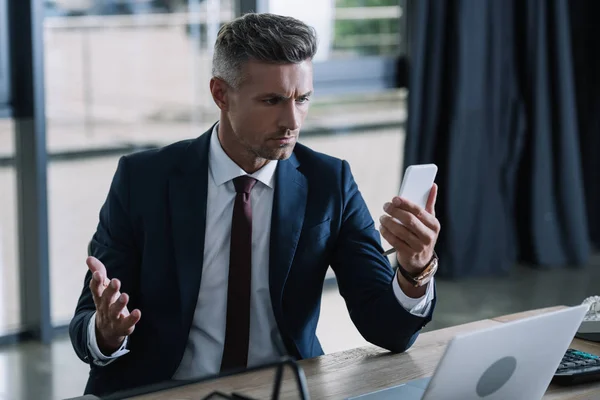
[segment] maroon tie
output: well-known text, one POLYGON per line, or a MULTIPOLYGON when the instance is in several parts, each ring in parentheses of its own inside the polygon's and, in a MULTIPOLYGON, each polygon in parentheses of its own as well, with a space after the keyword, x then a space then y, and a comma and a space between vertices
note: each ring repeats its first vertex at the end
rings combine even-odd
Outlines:
POLYGON ((226 330, 223 355, 221 366, 222 371, 247 367, 248 348, 249 344, 250 316, 251 270, 252 230, 252 213, 250 193, 257 180, 249 176, 241 176, 233 179, 236 192, 231 229, 231 243, 228 285, 226 330))

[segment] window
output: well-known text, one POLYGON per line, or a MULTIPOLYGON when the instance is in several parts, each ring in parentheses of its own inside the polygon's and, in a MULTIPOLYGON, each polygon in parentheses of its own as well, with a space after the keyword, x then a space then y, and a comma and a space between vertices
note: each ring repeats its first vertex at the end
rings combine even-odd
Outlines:
POLYGON ((0 244, 0 336, 15 332, 21 327, 20 310, 18 241, 17 218, 17 193, 16 170, 14 163, 14 140, 13 121, 9 119, 0 119, 0 244))
POLYGON ((399 58, 405 56, 405 39, 400 32, 403 25, 404 9, 400 0, 269 0, 263 10, 258 6, 264 2, 249 2, 245 11, 258 10, 296 17, 314 27, 319 38, 319 49, 315 58, 315 84, 320 94, 372 93, 396 87, 403 77, 398 76, 399 58))

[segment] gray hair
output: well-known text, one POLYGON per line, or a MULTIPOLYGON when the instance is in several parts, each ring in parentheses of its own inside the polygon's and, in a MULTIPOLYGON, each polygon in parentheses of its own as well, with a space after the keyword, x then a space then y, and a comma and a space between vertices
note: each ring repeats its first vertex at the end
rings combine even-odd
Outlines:
POLYGON ((315 30, 311 27, 295 18, 266 13, 248 13, 223 25, 219 31, 215 44, 212 68, 213 76, 223 80, 233 87, 238 87, 242 80, 241 71, 244 63, 251 60, 275 64, 296 64, 313 58, 317 49, 317 38, 315 30))

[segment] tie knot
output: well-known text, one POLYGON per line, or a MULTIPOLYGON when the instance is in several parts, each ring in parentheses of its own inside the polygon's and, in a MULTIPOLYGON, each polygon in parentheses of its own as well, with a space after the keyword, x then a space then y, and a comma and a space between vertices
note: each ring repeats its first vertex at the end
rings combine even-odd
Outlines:
POLYGON ((234 186, 237 193, 242 193, 249 194, 252 189, 256 183, 257 181, 256 179, 251 177, 247 175, 242 175, 244 176, 240 176, 233 179, 234 186))

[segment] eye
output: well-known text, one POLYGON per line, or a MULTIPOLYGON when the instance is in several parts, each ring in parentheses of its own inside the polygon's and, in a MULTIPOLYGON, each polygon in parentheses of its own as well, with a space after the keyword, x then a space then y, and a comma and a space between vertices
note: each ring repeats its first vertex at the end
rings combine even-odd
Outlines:
POLYGON ((302 104, 306 103, 310 101, 310 98, 308 96, 304 96, 299 98, 296 100, 297 103, 302 104))
POLYGON ((268 105, 274 105, 278 104, 281 100, 280 98, 269 98, 262 101, 268 105))

